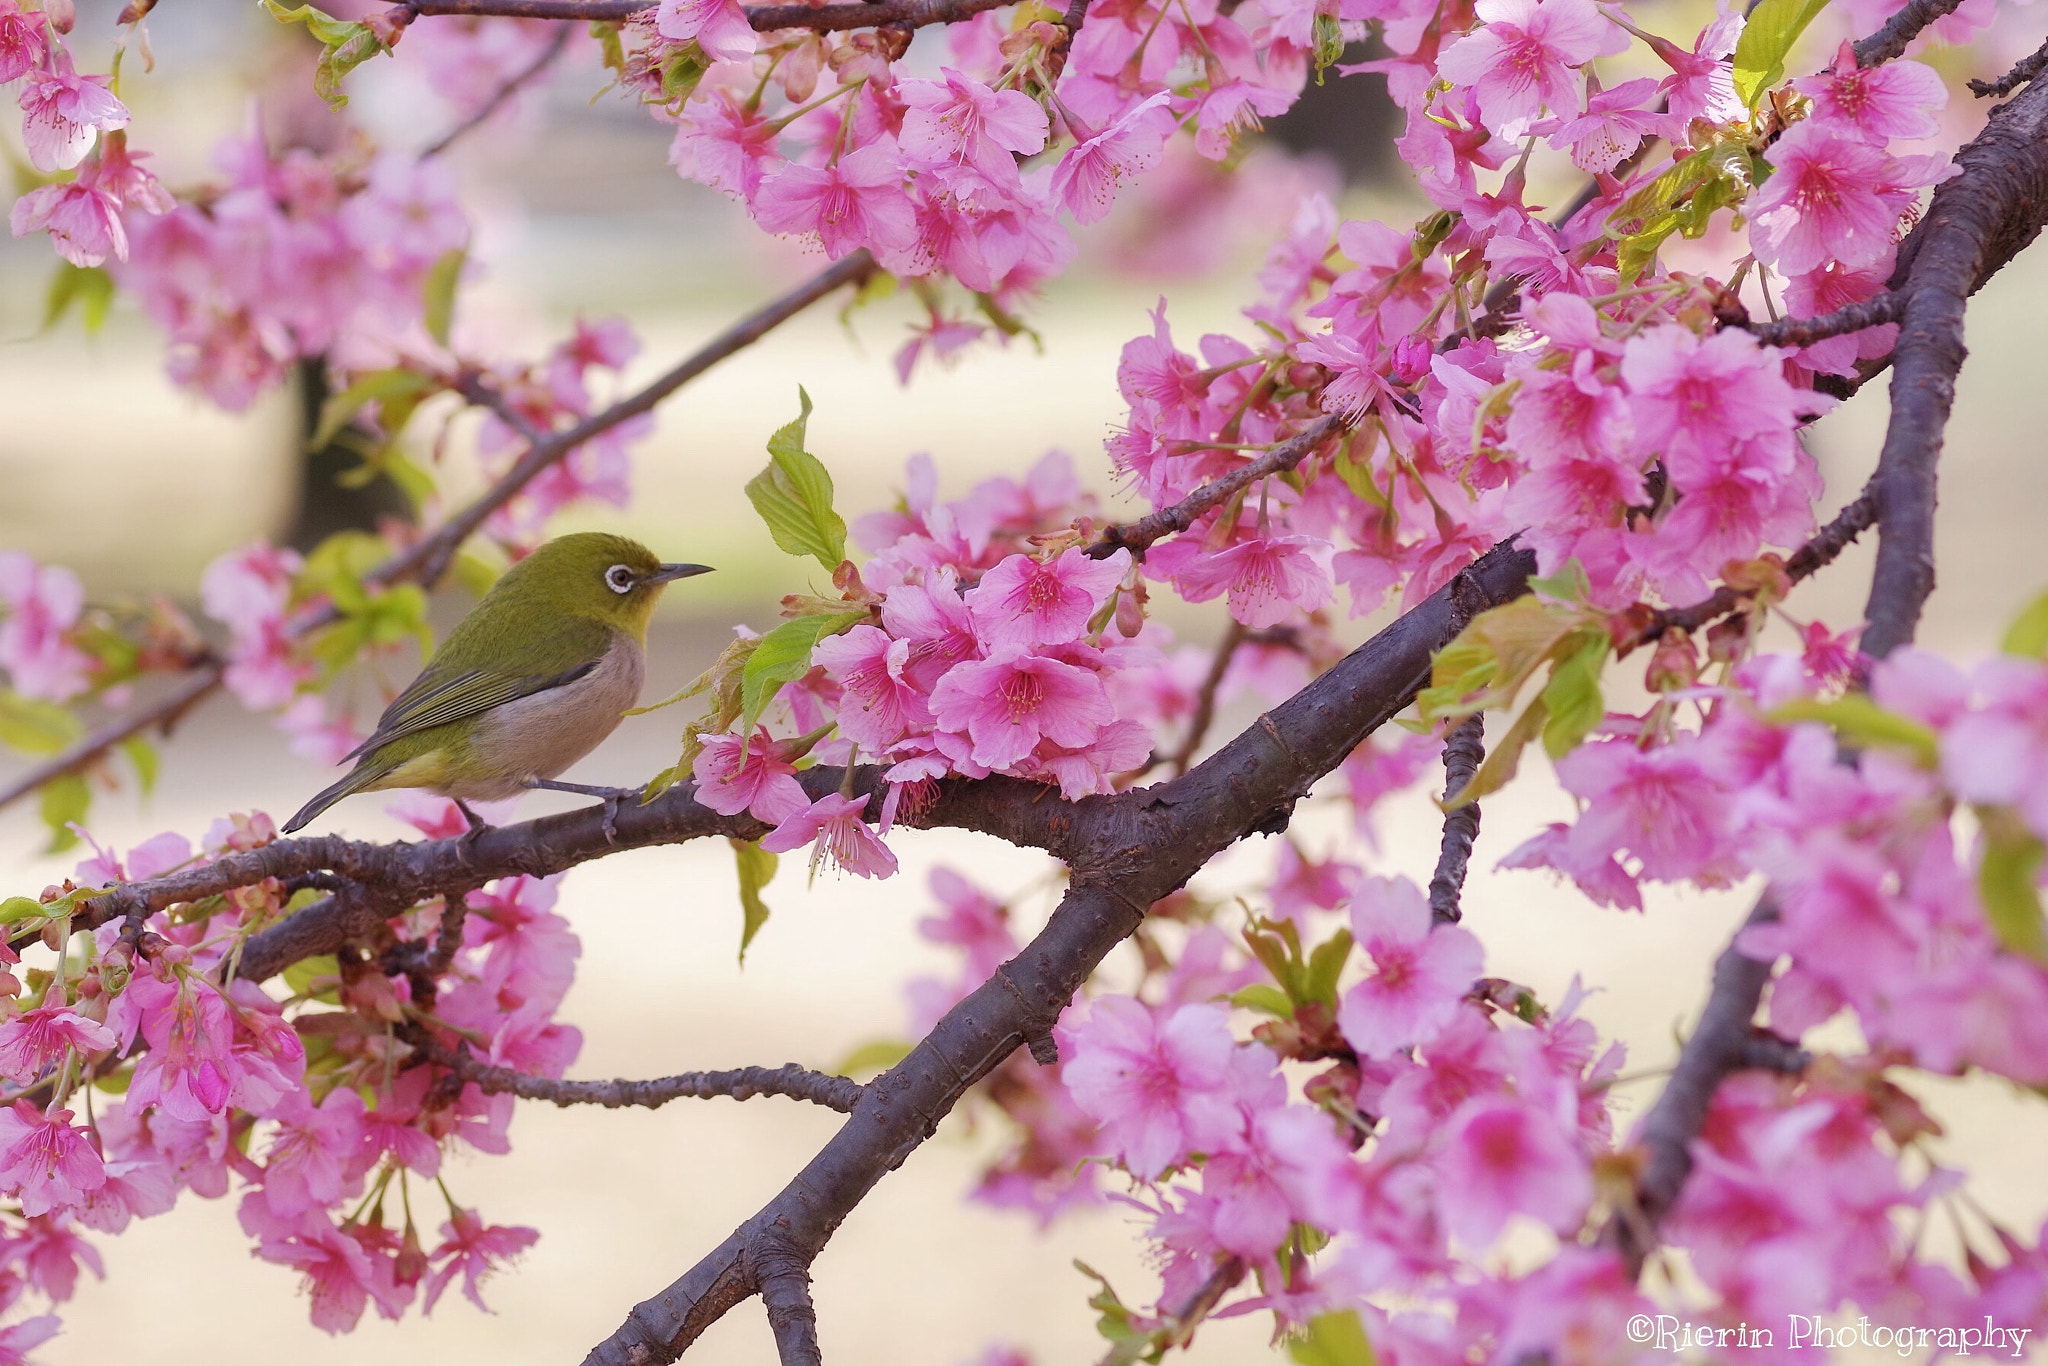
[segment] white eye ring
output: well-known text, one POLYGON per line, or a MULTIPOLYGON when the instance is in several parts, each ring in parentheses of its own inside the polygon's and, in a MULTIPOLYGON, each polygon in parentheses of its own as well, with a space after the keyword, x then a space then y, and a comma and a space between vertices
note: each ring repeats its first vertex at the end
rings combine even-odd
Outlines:
POLYGON ((615 564, 606 571, 604 578, 606 585, 617 594, 623 595, 631 591, 635 582, 635 577, 630 567, 620 564, 615 564))

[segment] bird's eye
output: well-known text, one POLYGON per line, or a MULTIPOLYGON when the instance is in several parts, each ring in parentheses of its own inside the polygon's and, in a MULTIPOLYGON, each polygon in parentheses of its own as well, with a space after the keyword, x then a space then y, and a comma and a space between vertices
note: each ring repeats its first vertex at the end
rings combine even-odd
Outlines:
POLYGON ((634 587, 635 579, 633 572, 628 566, 615 564, 607 570, 604 577, 606 583, 614 592, 622 595, 627 593, 634 587))

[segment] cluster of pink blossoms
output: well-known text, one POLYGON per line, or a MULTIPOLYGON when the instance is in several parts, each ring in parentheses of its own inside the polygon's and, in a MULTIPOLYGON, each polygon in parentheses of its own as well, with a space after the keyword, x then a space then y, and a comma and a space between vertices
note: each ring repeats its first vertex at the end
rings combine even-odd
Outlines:
POLYGON ((85 606, 83 587, 75 572, 61 566, 41 565, 24 552, 0 551, 0 665, 13 689, 26 698, 63 702, 87 690, 93 659, 74 643, 69 633, 78 625, 85 606))
MULTIPOLYGON (((31 1289, 55 1304, 72 1294, 78 1265, 99 1269, 87 1232, 111 1234, 171 1208, 183 1191, 214 1199, 241 1190, 240 1218, 260 1257, 304 1272, 314 1324, 334 1333, 353 1327, 367 1306, 395 1319, 417 1299, 428 1311, 456 1279, 479 1306, 478 1279, 535 1241, 532 1229, 491 1226, 453 1200, 433 1244, 391 1188, 437 1182, 448 1150, 507 1151, 512 1097, 486 1094, 424 1063, 391 1027, 431 1012, 439 1041, 480 1040, 479 1060, 558 1077, 580 1048, 579 1032, 552 1020, 572 977, 578 942, 553 909, 555 882, 516 876, 471 894, 455 940, 438 903, 413 913, 384 959, 331 960, 292 980, 282 1001, 231 971, 242 946, 286 909, 286 895, 274 882, 234 892, 212 915, 159 914, 149 920, 140 959, 112 923, 94 933, 82 970, 50 978, 34 1005, 11 974, 0 985, 10 999, 0 1031, 0 1073, 15 1094, 53 1090, 47 1107, 20 1098, 0 1113, 0 1190, 20 1208, 0 1224, 0 1262, 20 1270, 3 1278, 10 1303, 31 1289), (120 1100, 98 1102, 82 1123, 76 1088, 119 1075, 125 1083, 120 1100), (406 1210, 399 1225, 386 1224, 386 1205, 406 1210)), ((117 858, 102 852, 77 869, 84 887, 161 876, 195 861, 184 837, 166 833, 117 858)), ((202 852, 207 858, 268 843, 276 829, 261 815, 219 822, 202 852)), ((0 1347, 18 1352, 57 1324, 39 1317, 8 1330, 0 1347)), ((447 835, 453 806, 438 802, 420 828, 447 835)))

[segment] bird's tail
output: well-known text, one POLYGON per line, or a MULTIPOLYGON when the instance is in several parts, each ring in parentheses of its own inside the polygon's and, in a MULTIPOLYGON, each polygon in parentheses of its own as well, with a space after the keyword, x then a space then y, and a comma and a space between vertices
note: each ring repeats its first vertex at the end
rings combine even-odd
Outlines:
POLYGON ((283 825, 282 832, 288 834, 296 832, 333 804, 346 797, 376 786, 398 766, 395 762, 376 763, 367 757, 339 781, 317 794, 283 825))

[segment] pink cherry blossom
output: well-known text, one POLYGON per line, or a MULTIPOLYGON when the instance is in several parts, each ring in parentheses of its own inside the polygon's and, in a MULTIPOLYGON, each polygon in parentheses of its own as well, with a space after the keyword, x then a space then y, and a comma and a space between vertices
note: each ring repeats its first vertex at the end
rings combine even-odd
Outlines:
POLYGON ((57 1335, 62 1325, 61 1319, 54 1315, 41 1315, 28 1318, 0 1330, 0 1366, 31 1366, 27 1353, 57 1335))
POLYGON ((18 96, 23 115, 23 140, 32 165, 46 173, 77 166, 92 148, 96 132, 123 128, 128 122, 128 109, 110 92, 110 77, 75 74, 66 60, 60 69, 30 70, 18 96))
POLYGON ((1011 555, 989 570, 965 597, 979 637, 991 646, 1033 647, 1064 644, 1080 639, 1093 615, 1102 607, 1129 567, 1130 552, 1120 548, 1102 560, 1091 558, 1079 548, 1069 548, 1050 560, 1038 561, 1022 555, 1011 555))
POLYGON ((1226 1009, 1212 1005, 1184 1005, 1160 1015, 1128 996, 1095 999, 1084 1023, 1063 1029, 1063 1050, 1072 1058, 1063 1065, 1062 1078, 1080 1108, 1104 1127, 1104 1142, 1139 1179, 1151 1180, 1194 1153, 1214 1151, 1235 1139, 1243 1126, 1238 1108, 1228 1089, 1235 1045, 1228 1030, 1226 1009))
POLYGON ((1407 878, 1365 880, 1352 902, 1351 921, 1357 945, 1373 964, 1370 974, 1344 992, 1339 1005, 1338 1026, 1362 1056, 1383 1056, 1410 1045, 1427 1042, 1456 1016, 1459 1002, 1471 989, 1483 966, 1483 948, 1470 932, 1457 925, 1433 925, 1429 904, 1423 893, 1407 878))
POLYGON ((1644 106, 1654 101, 1655 81, 1642 77, 1590 95, 1581 114, 1565 114, 1529 126, 1530 134, 1545 135, 1551 148, 1569 149, 1572 163, 1590 174, 1611 172, 1622 160, 1632 154, 1646 137, 1657 135, 1673 122, 1669 117, 1644 106))
POLYGON ((1042 739, 1071 748, 1089 745, 1115 716, 1098 674, 1060 660, 1009 649, 986 660, 958 664, 940 680, 930 699, 935 722, 946 730, 971 737, 974 763, 1000 769, 1026 758, 1042 739))
POLYGON ((43 65, 48 49, 47 19, 41 10, 23 10, 18 0, 0 0, 0 84, 9 83, 20 78, 32 69, 43 65))
POLYGON ((1578 109, 1583 82, 1576 69, 1596 56, 1621 50, 1614 40, 1627 38, 1588 0, 1479 0, 1475 10, 1485 26, 1453 43, 1439 58, 1438 70, 1445 79, 1475 91, 1481 117, 1489 128, 1513 138, 1547 107, 1560 113, 1578 109))
POLYGON ((661 0, 656 17, 656 29, 663 37, 679 43, 694 41, 714 60, 740 60, 756 51, 757 39, 744 10, 735 0, 661 0))
POLYGON ((903 152, 930 165, 967 164, 998 185, 1015 181, 1017 156, 1036 154, 1046 143, 1046 114, 1033 99, 1017 90, 995 90, 947 66, 940 81, 904 80, 897 83, 896 92, 908 107, 899 137, 903 152))
POLYGON ((37 1079, 46 1069, 72 1051, 85 1056, 113 1049, 118 1041, 106 1026, 63 1006, 44 1006, 18 1015, 0 1026, 0 1075, 25 1086, 37 1079))
POLYGON ((873 751, 884 751, 898 742, 909 728, 927 726, 932 718, 925 695, 907 678, 913 647, 910 641, 893 638, 878 628, 864 624, 820 641, 813 651, 813 661, 838 681, 851 705, 842 707, 838 717, 842 734, 873 751))
POLYGON ((1331 545, 1318 537, 1294 536, 1253 536, 1213 552, 1184 537, 1156 548, 1147 558, 1148 569, 1173 578, 1185 598, 1192 602, 1207 601, 1227 593, 1230 615, 1241 624, 1257 629, 1279 625, 1299 612, 1312 612, 1327 604, 1332 596, 1331 545))
POLYGON ((898 865, 894 854, 859 817, 870 799, 866 794, 854 800, 830 792, 801 811, 791 815, 760 841, 760 847, 772 853, 786 853, 814 841, 813 868, 823 861, 864 878, 884 878, 895 875, 898 865))
POLYGON ((899 155, 890 147, 871 145, 854 150, 826 168, 790 164, 763 181, 755 199, 756 221, 770 232, 816 232, 828 256, 837 259, 864 245, 880 254, 908 250, 917 233, 914 211, 902 188, 903 170, 899 155))
POLYGON ((1569 1132, 1544 1110, 1511 1099, 1475 1099, 1453 1117, 1444 1149, 1435 1162, 1439 1176, 1438 1197, 1450 1231, 1475 1249, 1490 1245, 1512 1214, 1531 1215, 1561 1235, 1577 1230, 1594 1194, 1590 1169, 1569 1132))
POLYGON ((474 1211, 456 1208, 441 1229, 442 1244, 432 1255, 433 1260, 441 1263, 427 1279, 423 1308, 429 1313, 458 1273, 462 1277, 464 1295, 480 1309, 489 1311, 481 1296, 480 1285, 485 1276, 511 1261, 537 1241, 540 1234, 531 1228, 485 1225, 474 1211))
POLYGON ((1714 20, 1702 30, 1689 51, 1665 39, 1651 38, 1650 47, 1674 72, 1657 86, 1674 127, 1683 130, 1697 119, 1720 125, 1745 118, 1747 111, 1734 87, 1732 57, 1744 23, 1744 16, 1722 7, 1714 20))
POLYGON ((1844 42, 1830 71, 1792 81, 1793 89, 1814 101, 1810 118, 1855 129, 1866 141, 1881 147, 1892 139, 1915 139, 1933 136, 1939 129, 1938 114, 1947 104, 1948 90, 1936 70, 1918 61, 1900 60, 1866 68, 1857 64, 1851 44, 1844 42))
POLYGON ((1055 169, 1050 184, 1051 193, 1083 224, 1098 222, 1107 215, 1121 186, 1156 165, 1173 123, 1168 96, 1163 90, 1138 103, 1097 133, 1083 139, 1065 153, 1055 169))
POLYGON ((757 819, 778 824, 808 807, 810 803, 796 777, 796 766, 783 757, 764 729, 758 727, 750 743, 740 735, 706 736, 694 765, 698 800, 711 809, 730 816, 750 811, 757 819))
POLYGON ((1586 742, 1556 762, 1559 780, 1587 805, 1568 840, 1578 858, 1595 858, 1623 850, 1640 862, 1641 876, 1656 880, 1727 877, 1734 871, 1725 794, 1705 775, 1698 741, 1684 737, 1669 744, 1644 749, 1625 739, 1586 742))
POLYGON ((84 606, 83 587, 74 571, 58 566, 39 566, 27 554, 17 551, 0 551, 0 662, 10 675, 15 690, 28 697, 62 702, 86 690, 92 659, 70 641, 67 632, 79 622, 84 606))
POLYGON ((1719 454, 1725 446, 1744 439, 1791 432, 1802 402, 1783 377, 1775 350, 1758 346, 1746 333, 1730 329, 1702 338, 1685 327, 1669 324, 1645 330, 1628 340, 1620 369, 1628 389, 1637 440, 1644 449, 1719 454))
POLYGON ((105 1164, 84 1126, 73 1126, 71 1110, 55 1110, 46 1115, 25 1099, 0 1112, 0 1190, 18 1196, 24 1214, 31 1217, 75 1206, 106 1183, 105 1164))
POLYGON ((1893 161, 1882 151, 1831 120, 1810 120, 1794 126, 1769 149, 1773 173, 1750 202, 1751 239, 1758 256, 1790 275, 1814 270, 1831 261, 1852 268, 1875 263, 1892 248, 1904 198, 1893 186, 1893 161))

